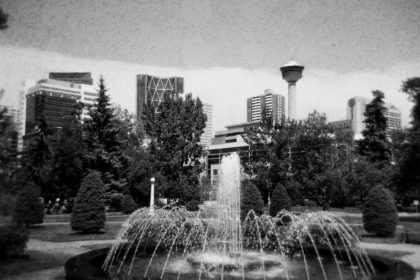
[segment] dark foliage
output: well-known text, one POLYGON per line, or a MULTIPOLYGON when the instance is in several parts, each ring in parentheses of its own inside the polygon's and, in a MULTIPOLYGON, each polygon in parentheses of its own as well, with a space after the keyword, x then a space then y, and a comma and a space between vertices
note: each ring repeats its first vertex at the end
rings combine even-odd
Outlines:
POLYGON ((17 162, 16 159, 16 152, 14 148, 13 142, 17 141, 17 132, 11 116, 6 108, 0 108, 0 192, 9 192, 11 187, 6 187, 12 185, 12 176, 16 169, 17 162))
POLYGON ((390 158, 390 144, 387 138, 386 131, 387 121, 385 115, 386 109, 384 101, 384 93, 378 90, 372 92, 374 97, 374 98, 370 103, 366 105, 364 116, 365 129, 362 131, 363 139, 358 141, 358 153, 363 156, 367 157, 370 162, 388 162, 390 158))
POLYGON ((365 200, 365 203, 363 207, 363 221, 365 230, 369 232, 375 233, 379 236, 386 237, 392 237, 395 232, 398 220, 398 214, 391 192, 380 185, 378 185, 372 188, 365 200))
POLYGON ((4 225, 0 226, 0 261, 5 259, 23 255, 24 251, 26 247, 26 244, 29 238, 29 233, 25 226, 21 224, 15 225, 4 225))
POLYGON ((136 210, 138 209, 138 207, 131 195, 127 194, 128 195, 124 195, 121 204, 121 212, 125 214, 130 214, 136 210))
POLYGON ((285 188, 282 184, 277 184, 273 191, 271 196, 270 213, 271 216, 276 216, 278 212, 279 212, 284 209, 286 210, 290 210, 291 208, 291 202, 287 192, 285 188))
POLYGON ((77 103, 77 104, 69 116, 64 117, 65 122, 58 136, 57 135, 58 140, 54 146, 53 165, 53 170, 52 174, 54 178, 54 183, 57 187, 56 197, 64 199, 75 197, 80 186, 82 178, 84 177, 84 161, 86 153, 86 146, 83 140, 83 132, 82 128, 81 117, 83 106, 81 103, 77 103))
POLYGON ((252 182, 248 181, 244 181, 242 184, 241 197, 241 220, 245 219, 248 214, 249 211, 252 210, 256 213, 255 214, 259 215, 263 214, 263 208, 264 206, 262 198, 260 193, 258 189, 252 182))
POLYGON ((199 209, 199 202, 197 200, 193 200, 188 202, 185 204, 187 210, 190 211, 198 211, 199 209))
POLYGON ((0 6, 0 30, 4 30, 4 29, 8 28, 8 23, 7 25, 9 15, 3 11, 3 10, 0 6))
POLYGON ((203 112, 201 100, 192 98, 191 94, 186 95, 184 99, 175 93, 165 93, 163 100, 156 109, 151 103, 145 107, 145 112, 143 116, 146 134, 151 141, 148 148, 149 154, 149 163, 155 172, 159 173, 170 183, 164 190, 164 196, 170 199, 177 200, 181 205, 192 199, 200 200, 199 183, 198 177, 203 167, 200 161, 204 154, 203 146, 199 145, 200 137, 204 130, 206 118, 206 116, 203 112))
POLYGON ((96 171, 92 171, 84 178, 74 203, 73 212, 71 216, 71 226, 73 230, 85 232, 96 232, 103 228, 105 224, 104 190, 104 186, 101 178, 101 174, 96 171))
POLYGON ((414 104, 411 112, 412 122, 411 120, 412 127, 408 130, 408 134, 404 142, 403 157, 401 162, 398 189, 399 194, 403 194, 414 199, 420 199, 420 174, 419 170, 420 162, 420 77, 416 77, 414 78, 410 78, 403 82, 402 91, 408 94, 409 98, 414 104))
POLYGON ((31 181, 27 181, 27 182, 19 194, 16 203, 14 211, 13 218, 14 222, 18 224, 24 224, 27 226, 34 224, 38 224, 43 222, 44 216, 44 206, 40 200, 40 192, 38 187, 31 181))

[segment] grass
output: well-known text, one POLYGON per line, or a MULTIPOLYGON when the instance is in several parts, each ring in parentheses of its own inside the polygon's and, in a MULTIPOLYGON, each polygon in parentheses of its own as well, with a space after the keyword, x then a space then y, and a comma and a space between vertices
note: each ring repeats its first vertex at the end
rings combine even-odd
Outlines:
POLYGON ((106 223, 105 227, 102 232, 88 234, 75 232, 72 230, 69 224, 50 224, 52 225, 45 224, 32 226, 30 229, 30 239, 37 239, 45 241, 56 242, 86 241, 87 240, 105 240, 114 239, 117 235, 121 227, 122 222, 120 223, 106 223))
POLYGON ((19 274, 54 268, 63 266, 70 256, 65 254, 50 254, 42 252, 29 250, 31 251, 27 251, 25 255, 13 259, 2 261, 0 263, 0 275, 5 276, 10 276, 19 274))

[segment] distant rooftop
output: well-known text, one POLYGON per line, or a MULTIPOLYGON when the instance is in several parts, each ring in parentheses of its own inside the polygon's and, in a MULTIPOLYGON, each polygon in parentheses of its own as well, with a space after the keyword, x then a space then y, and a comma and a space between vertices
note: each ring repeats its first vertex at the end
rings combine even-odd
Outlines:
POLYGON ((93 80, 91 77, 91 73, 89 72, 50 72, 49 75, 49 79, 59 80, 64 81, 82 84, 93 85, 93 80))

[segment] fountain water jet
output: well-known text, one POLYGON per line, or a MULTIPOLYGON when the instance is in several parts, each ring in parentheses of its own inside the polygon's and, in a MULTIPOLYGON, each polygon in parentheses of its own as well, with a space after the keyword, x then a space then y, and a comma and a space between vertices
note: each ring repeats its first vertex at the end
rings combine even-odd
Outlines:
POLYGON ((242 223, 240 204, 240 163, 238 154, 232 154, 222 160, 220 186, 217 193, 217 204, 214 217, 201 218, 201 212, 194 213, 179 209, 140 209, 134 212, 124 224, 102 267, 117 277, 122 272, 132 276, 140 275, 144 278, 175 279, 261 279, 276 278, 289 279, 293 278, 312 279, 336 279, 338 274, 339 279, 367 279, 374 274, 374 269, 367 255, 358 245, 357 237, 343 220, 327 212, 295 214, 285 211, 280 212, 275 218, 266 215, 258 216, 251 210, 242 223))

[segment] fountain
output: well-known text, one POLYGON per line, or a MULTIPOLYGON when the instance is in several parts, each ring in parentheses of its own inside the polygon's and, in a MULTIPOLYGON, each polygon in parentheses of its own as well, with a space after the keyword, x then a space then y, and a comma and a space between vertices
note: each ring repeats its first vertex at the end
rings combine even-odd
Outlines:
MULTIPOLYGON (((165 209, 155 209, 151 198, 151 208, 143 208, 136 211, 125 221, 112 247, 108 251, 105 258, 104 251, 88 254, 90 263, 102 263, 102 270, 95 271, 95 275, 100 275, 107 279, 236 279, 315 279, 380 279, 384 272, 389 278, 390 269, 377 258, 370 258, 360 246, 356 236, 349 226, 342 219, 327 212, 305 213, 298 215, 284 210, 275 217, 264 215, 258 216, 251 210, 242 222, 240 213, 240 172, 239 155, 233 154, 223 159, 221 168, 222 172, 221 182, 217 194, 217 204, 213 215, 203 216, 202 212, 194 213, 179 208, 165 209)), ((79 276, 72 278, 72 273, 77 274, 77 260, 81 263, 85 262, 82 257, 66 264, 67 279, 80 279, 79 276)), ((396 270, 404 270, 408 267, 403 262, 396 270)), ((397 279, 413 279, 409 277, 397 279)))

